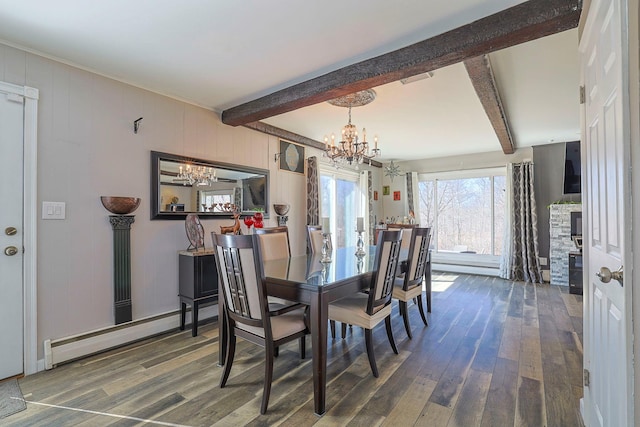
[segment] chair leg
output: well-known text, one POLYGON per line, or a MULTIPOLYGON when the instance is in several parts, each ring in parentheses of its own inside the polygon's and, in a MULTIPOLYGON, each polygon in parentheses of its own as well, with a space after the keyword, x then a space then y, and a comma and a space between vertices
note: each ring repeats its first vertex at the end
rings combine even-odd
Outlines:
POLYGON ((375 357, 373 350, 372 333, 372 329, 365 329, 365 338, 366 348, 371 369, 374 377, 378 378, 378 372, 376 364, 375 357))
POLYGON ((335 322, 334 320, 330 320, 330 325, 331 335, 332 339, 335 339, 336 331, 336 327, 335 322))
POLYGON ((276 357, 276 359, 279 355, 279 347, 275 347, 273 353, 274 357, 276 357))
POLYGON ((274 357, 275 349, 269 344, 265 349, 266 358, 265 363, 265 373, 263 395, 261 409, 260 413, 264 415, 266 412, 270 395, 270 392, 273 374, 274 357))
POLYGON ((385 322, 388 339, 395 354, 398 354, 398 349, 397 349, 393 335, 391 323, 391 317, 390 315, 385 318, 385 322))
POLYGON ((418 307, 423 321, 426 327, 428 324, 424 310, 422 299, 422 296, 421 296, 417 298, 418 303, 418 307))
POLYGON ((347 329, 347 325, 346 323, 342 323, 341 326, 341 335, 343 339, 346 338, 347 329))
POLYGON ((222 376, 220 382, 220 388, 224 388, 228 379, 233 362, 234 358, 235 351, 236 339, 235 334, 229 333, 227 341, 226 354, 225 363, 222 376))
POLYGON ((429 272, 425 273, 425 282, 426 296, 427 312, 431 313, 432 312, 431 305, 432 283, 430 269, 429 272), (426 274, 429 274, 427 278, 426 274))
POLYGON ((305 359, 306 355, 306 338, 303 334, 302 338, 301 336, 299 342, 299 347, 300 355, 301 359, 305 359))
POLYGON ((407 303, 404 301, 399 301, 399 303, 401 310, 400 309, 403 319, 405 328, 409 339, 412 339, 411 326, 410 328, 409 314, 407 308, 407 303))

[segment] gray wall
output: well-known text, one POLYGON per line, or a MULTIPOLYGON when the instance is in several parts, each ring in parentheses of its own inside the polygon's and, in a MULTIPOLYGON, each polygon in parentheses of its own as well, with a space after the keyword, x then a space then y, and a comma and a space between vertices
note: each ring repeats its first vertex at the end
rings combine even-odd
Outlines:
MULTIPOLYGON (((549 258, 550 239, 549 238, 549 221, 550 215, 548 206, 553 203, 566 201, 581 202, 581 197, 579 194, 569 195, 563 195, 564 162, 565 152, 565 142, 543 145, 533 146, 533 157, 535 172, 535 186, 538 220, 539 257, 549 258)), ((545 271, 549 269, 549 262, 547 265, 542 267, 545 271)))

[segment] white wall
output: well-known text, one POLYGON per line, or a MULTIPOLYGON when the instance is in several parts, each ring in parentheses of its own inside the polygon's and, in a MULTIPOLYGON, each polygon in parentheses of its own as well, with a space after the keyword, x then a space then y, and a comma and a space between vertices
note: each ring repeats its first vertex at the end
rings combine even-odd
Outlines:
MULTIPOLYGON (((273 158, 278 149, 278 139, 242 127, 234 128, 222 124, 216 113, 140 89, 0 44, 0 81, 37 88, 40 92, 38 134, 38 201, 66 201, 66 221, 38 220, 38 359, 42 358, 42 340, 60 338, 113 325, 113 235, 107 212, 99 202, 102 195, 138 196, 143 199, 131 231, 133 320, 178 309, 177 251, 188 248, 183 221, 150 220, 150 150, 269 169, 271 173, 270 199, 272 203, 285 201, 291 204, 288 224, 292 232, 292 254, 305 253, 305 235, 306 181, 303 175, 278 170, 273 158), (133 134, 133 120, 144 116, 138 134, 133 134)), ((204 220, 207 247, 211 246, 210 232, 231 223, 227 220, 204 220)), ((264 226, 274 226, 276 220, 273 214, 264 226)), ((316 154, 315 150, 307 148, 306 156, 316 154)))

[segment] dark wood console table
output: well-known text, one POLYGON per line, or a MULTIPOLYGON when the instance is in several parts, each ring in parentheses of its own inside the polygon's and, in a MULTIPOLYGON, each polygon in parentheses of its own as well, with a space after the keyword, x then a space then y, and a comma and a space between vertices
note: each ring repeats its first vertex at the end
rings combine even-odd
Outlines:
POLYGON ((213 249, 201 249, 197 251, 179 251, 179 296, 181 304, 181 322, 180 329, 185 330, 186 310, 186 305, 189 304, 192 308, 192 336, 197 336, 198 318, 198 313, 200 304, 218 302, 218 278, 213 249))

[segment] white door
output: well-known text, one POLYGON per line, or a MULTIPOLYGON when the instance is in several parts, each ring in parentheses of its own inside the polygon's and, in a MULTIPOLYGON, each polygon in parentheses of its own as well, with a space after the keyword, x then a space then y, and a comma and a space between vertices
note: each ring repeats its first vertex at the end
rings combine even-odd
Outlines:
POLYGON ((0 380, 24 373, 23 332, 24 317, 23 312, 23 164, 23 134, 24 98, 20 95, 0 91, 0 198, 3 207, 0 218, 0 380))
POLYGON ((584 416, 586 426, 625 426, 633 424, 633 396, 631 282, 631 202, 629 181, 630 155, 629 94, 628 74, 623 54, 627 54, 626 20, 627 5, 625 0, 592 0, 580 46, 585 97, 583 131, 584 175, 583 179, 584 235, 584 286, 584 368, 589 374, 584 389, 584 416), (623 269, 625 278, 607 280, 605 267, 612 272, 623 269))

